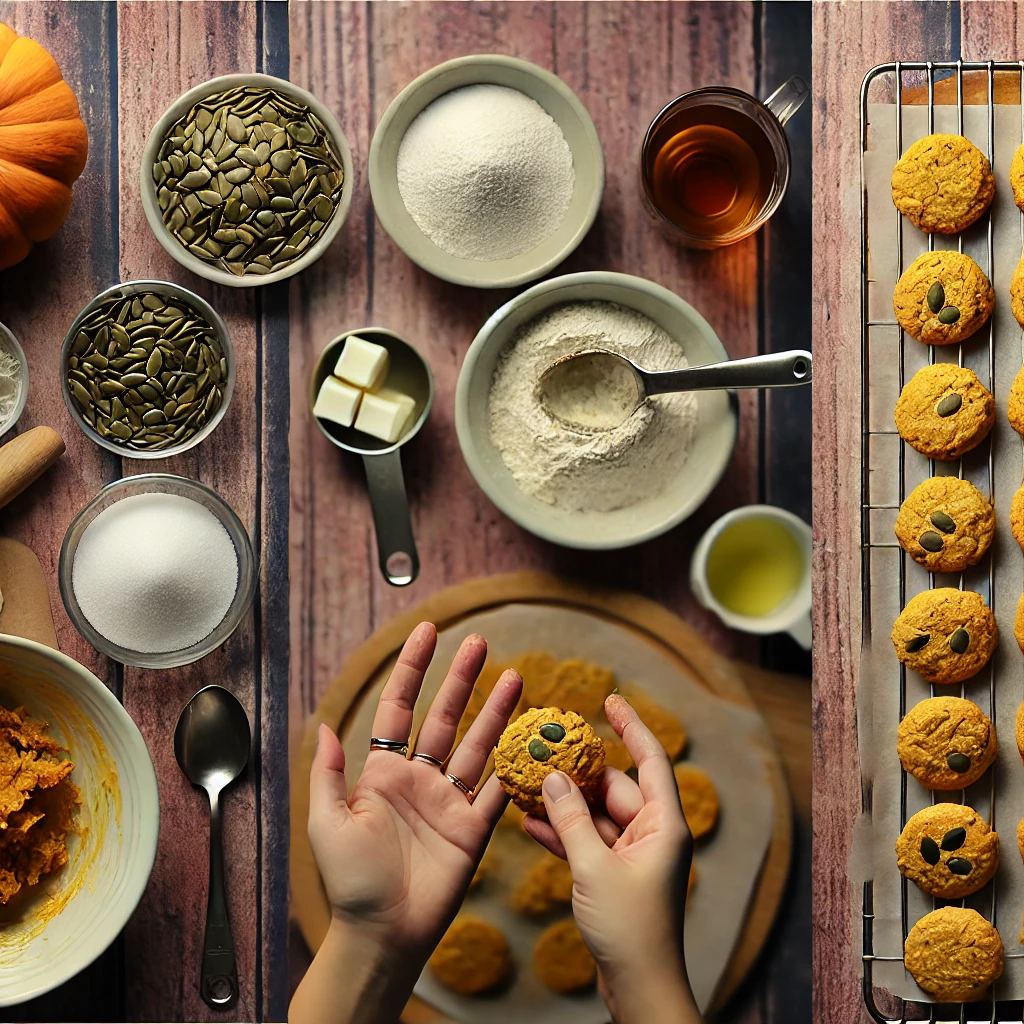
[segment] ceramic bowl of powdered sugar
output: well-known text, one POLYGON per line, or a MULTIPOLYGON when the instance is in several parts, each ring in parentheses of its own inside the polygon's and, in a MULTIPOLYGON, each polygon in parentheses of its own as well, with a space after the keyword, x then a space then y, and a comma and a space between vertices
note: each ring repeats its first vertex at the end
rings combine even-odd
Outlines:
POLYGON ((445 62, 415 79, 390 103, 375 132, 370 150, 368 175, 375 213, 388 234, 412 261, 435 276, 459 284, 478 287, 509 287, 532 281, 553 269, 578 246, 595 220, 603 193, 604 165, 600 141, 589 114, 569 87, 552 73, 523 60, 500 55, 473 55, 445 62))
MULTIPOLYGON (((530 288, 495 311, 474 339, 461 369, 456 392, 456 426, 462 452, 476 481, 500 510, 533 534, 563 546, 586 549, 615 549, 647 541, 678 525, 696 510, 722 476, 734 446, 737 426, 735 399, 725 390, 654 396, 623 422, 609 430, 573 430, 547 410, 538 387, 540 377, 557 359, 575 352, 604 349, 625 355, 647 370, 665 370, 726 360, 727 353, 709 324, 693 307, 663 287, 633 276, 603 272, 588 272, 555 278, 530 288)), ((597 381, 580 402, 616 401, 615 380, 597 381)))

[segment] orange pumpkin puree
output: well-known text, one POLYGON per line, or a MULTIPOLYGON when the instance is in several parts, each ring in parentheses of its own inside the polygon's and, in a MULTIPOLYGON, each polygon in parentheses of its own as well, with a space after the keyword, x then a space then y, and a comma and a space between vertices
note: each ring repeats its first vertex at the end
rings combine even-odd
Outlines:
POLYGON ((66 838, 80 800, 79 790, 68 778, 74 767, 70 760, 60 758, 67 751, 45 733, 49 723, 30 720, 24 707, 9 711, 0 706, 0 905, 5 905, 24 886, 36 886, 42 877, 64 867, 68 861, 66 838))

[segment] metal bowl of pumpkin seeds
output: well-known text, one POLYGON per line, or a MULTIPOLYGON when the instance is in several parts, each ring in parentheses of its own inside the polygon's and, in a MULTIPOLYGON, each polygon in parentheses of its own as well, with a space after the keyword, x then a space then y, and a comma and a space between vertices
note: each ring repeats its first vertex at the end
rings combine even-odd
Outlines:
POLYGON ((233 74, 212 79, 183 94, 164 114, 151 131, 140 166, 140 186, 146 218, 159 241, 176 261, 200 276, 231 287, 260 286, 287 278, 315 262, 335 238, 349 213, 354 181, 351 151, 337 120, 316 97, 284 80, 260 74, 233 74))
POLYGON ((116 285, 100 293, 79 312, 64 341, 61 359, 62 390, 68 410, 79 427, 99 445, 122 456, 137 459, 167 458, 195 447, 214 430, 224 416, 234 390, 236 372, 233 352, 225 323, 205 300, 179 285, 161 281, 141 280, 116 285))

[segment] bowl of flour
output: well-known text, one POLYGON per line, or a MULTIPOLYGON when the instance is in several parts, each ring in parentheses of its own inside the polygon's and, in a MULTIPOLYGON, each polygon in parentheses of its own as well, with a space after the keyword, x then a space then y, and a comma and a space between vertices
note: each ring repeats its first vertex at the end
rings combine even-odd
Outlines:
POLYGON ((462 453, 475 480, 499 509, 529 532, 563 546, 585 549, 615 549, 647 541, 679 524, 698 508, 723 474, 736 440, 736 404, 726 390, 654 396, 614 430, 575 431, 551 415, 542 401, 537 385, 542 374, 558 358, 580 350, 605 349, 623 354, 649 370, 664 370, 724 360, 729 356, 707 321, 685 301, 661 286, 633 276, 605 272, 588 272, 558 277, 532 287, 496 310, 476 336, 464 360, 456 390, 456 426, 462 453))
POLYGON ((445 62, 415 79, 390 103, 375 132, 369 154, 368 175, 374 209, 383 228, 410 259, 435 276, 454 283, 477 287, 509 287, 532 281, 549 272, 579 245, 596 218, 603 192, 604 164, 600 141, 589 114, 571 89, 555 75, 526 61, 501 55, 472 55, 445 62))

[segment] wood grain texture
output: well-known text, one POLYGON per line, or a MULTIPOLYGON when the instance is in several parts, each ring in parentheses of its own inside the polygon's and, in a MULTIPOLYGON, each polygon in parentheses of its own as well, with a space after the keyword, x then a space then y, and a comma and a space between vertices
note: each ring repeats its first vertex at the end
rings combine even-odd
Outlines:
POLYGON ((817 3, 814 8, 814 297, 815 382, 813 391, 814 655, 813 720, 813 939, 814 1021, 842 1024, 869 1019, 861 997, 859 890, 851 886, 848 871, 853 831, 861 801, 854 690, 859 660, 860 610, 859 502, 860 468, 860 328, 859 95, 862 78, 873 65, 890 60, 950 59, 953 14, 949 4, 817 3))

